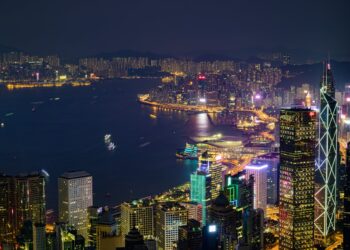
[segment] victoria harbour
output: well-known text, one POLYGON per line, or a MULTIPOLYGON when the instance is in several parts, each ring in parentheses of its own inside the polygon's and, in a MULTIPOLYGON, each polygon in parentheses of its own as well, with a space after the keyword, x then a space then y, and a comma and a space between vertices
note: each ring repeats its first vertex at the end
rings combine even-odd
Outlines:
MULTIPOLYGON (((124 200, 131 200, 158 193, 172 187, 189 181, 188 175, 198 166, 196 161, 182 161, 175 158, 175 150, 184 145, 188 136, 207 135, 223 129, 213 127, 206 114, 187 114, 183 112, 158 110, 151 107, 142 105, 137 102, 137 94, 142 93, 157 85, 159 80, 149 79, 139 79, 137 80, 112 80, 101 82, 85 87, 74 88, 69 86, 61 88, 46 88, 22 89, 9 91, 2 87, 0 94, 0 107, 1 121, 5 125, 0 130, 0 159, 2 163, 0 170, 13 170, 13 174, 24 173, 28 174, 34 170, 45 170, 51 175, 47 185, 48 193, 48 207, 56 208, 56 200, 57 178, 63 171, 84 169, 93 174, 96 203, 115 205, 124 200), (110 134, 117 147, 113 152, 107 150, 103 139, 105 134, 110 134), (158 114, 156 119, 149 117, 154 113, 158 114), (113 183, 113 186, 105 185, 105 183, 113 183), (124 175, 119 175, 122 170, 124 175)), ((231 130, 226 128, 227 133, 231 130)))

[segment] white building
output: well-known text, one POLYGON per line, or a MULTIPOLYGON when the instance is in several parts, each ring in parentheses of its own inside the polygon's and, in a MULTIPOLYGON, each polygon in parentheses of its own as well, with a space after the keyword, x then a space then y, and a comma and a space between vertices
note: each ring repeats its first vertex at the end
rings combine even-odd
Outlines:
POLYGON ((255 176, 254 177, 254 188, 253 192, 254 198, 254 209, 260 208, 263 209, 264 213, 266 213, 267 195, 267 174, 268 164, 264 164, 259 162, 253 162, 251 163, 245 167, 247 178, 251 175, 255 176))

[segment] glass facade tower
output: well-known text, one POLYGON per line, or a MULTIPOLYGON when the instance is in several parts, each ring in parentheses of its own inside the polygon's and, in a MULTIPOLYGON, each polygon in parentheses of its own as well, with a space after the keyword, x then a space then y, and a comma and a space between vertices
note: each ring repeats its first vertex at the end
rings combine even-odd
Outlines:
POLYGON ((336 201, 337 191, 336 187, 337 177, 338 155, 337 118, 338 109, 337 102, 335 99, 335 89, 333 76, 329 62, 325 66, 321 81, 320 96, 320 108, 318 130, 317 158, 316 162, 315 185, 315 239, 318 243, 322 242, 326 243, 328 236, 335 230, 336 216, 336 201))
POLYGON ((290 109, 282 109, 280 113, 280 192, 279 210, 280 235, 279 240, 280 244, 279 249, 283 250, 300 249, 313 249, 314 243, 314 190, 316 131, 316 112, 309 109, 301 109, 294 108, 290 109))

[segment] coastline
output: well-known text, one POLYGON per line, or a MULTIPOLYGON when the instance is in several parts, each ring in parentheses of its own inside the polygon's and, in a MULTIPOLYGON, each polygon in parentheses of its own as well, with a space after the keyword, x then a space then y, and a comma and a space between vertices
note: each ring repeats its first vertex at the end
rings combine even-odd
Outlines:
POLYGON ((142 104, 161 108, 166 109, 182 111, 198 112, 211 113, 218 113, 224 110, 224 107, 218 106, 209 107, 207 106, 197 106, 181 104, 165 104, 157 102, 147 100, 149 95, 147 94, 143 94, 145 95, 139 95, 138 98, 138 102, 142 104))

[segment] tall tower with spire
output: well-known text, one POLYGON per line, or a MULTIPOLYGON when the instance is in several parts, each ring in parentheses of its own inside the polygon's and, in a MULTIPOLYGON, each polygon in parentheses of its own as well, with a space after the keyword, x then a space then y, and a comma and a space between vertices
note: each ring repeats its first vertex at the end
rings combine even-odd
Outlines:
POLYGON ((338 160, 338 133, 337 122, 338 106, 335 97, 335 88, 333 75, 330 64, 328 61, 324 66, 320 89, 320 107, 318 131, 318 140, 316 161, 315 186, 315 239, 316 243, 326 243, 331 233, 334 232, 336 224, 336 199, 337 193, 336 188, 338 160))

